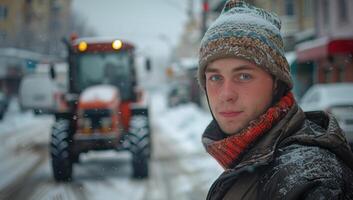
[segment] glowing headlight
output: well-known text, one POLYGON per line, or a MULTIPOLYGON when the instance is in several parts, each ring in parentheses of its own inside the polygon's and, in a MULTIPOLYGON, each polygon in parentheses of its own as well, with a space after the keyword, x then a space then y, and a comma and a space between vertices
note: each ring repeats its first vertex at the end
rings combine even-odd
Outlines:
POLYGON ((81 52, 86 50, 88 46, 86 42, 83 41, 79 43, 78 48, 80 52, 81 50, 81 52))
POLYGON ((112 44, 113 49, 120 50, 118 49, 122 48, 122 46, 123 44, 121 40, 115 40, 112 44))

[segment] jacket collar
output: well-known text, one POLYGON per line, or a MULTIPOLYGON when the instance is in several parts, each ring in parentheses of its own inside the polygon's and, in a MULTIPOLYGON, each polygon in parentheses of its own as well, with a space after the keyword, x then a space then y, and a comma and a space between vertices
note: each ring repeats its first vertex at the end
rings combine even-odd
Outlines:
POLYGON ((289 137, 285 138, 280 145, 285 146, 289 145, 293 143, 310 146, 317 146, 330 151, 338 157, 345 163, 353 170, 353 152, 348 144, 346 139, 342 130, 339 126, 337 121, 332 115, 332 114, 321 111, 315 111, 311 112, 305 112, 305 118, 307 119, 304 124, 299 131, 297 131, 289 137))

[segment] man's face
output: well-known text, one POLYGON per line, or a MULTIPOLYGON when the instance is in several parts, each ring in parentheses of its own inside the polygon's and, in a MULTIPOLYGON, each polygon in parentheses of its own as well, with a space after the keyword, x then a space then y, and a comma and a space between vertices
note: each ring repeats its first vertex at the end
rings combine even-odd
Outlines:
POLYGON ((253 120, 265 112, 271 104, 273 94, 274 82, 270 74, 254 64, 243 59, 231 58, 224 58, 211 62, 206 68, 205 74, 206 76, 206 89, 209 100, 210 107, 213 114, 221 129, 227 134, 235 134, 247 126, 250 121, 253 120))

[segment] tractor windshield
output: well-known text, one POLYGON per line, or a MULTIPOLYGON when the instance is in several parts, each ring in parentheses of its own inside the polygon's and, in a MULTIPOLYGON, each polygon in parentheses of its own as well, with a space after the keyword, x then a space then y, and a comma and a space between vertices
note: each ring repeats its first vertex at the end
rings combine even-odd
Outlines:
POLYGON ((113 53, 103 52, 101 53, 92 53, 82 54, 78 56, 77 64, 78 70, 77 69, 78 82, 77 87, 79 91, 81 91, 90 86, 101 84, 108 84, 117 86, 120 90, 120 94, 123 100, 129 99, 132 90, 132 86, 133 81, 130 58, 128 52, 113 53))

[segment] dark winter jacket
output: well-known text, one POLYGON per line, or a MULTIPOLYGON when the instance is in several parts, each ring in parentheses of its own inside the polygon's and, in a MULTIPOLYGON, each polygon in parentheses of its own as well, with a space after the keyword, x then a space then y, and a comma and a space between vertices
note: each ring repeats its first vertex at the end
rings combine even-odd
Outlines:
MULTIPOLYGON (((241 158, 239 163, 232 169, 226 170, 215 182, 212 186, 208 194, 207 199, 213 200, 220 199, 232 200, 243 199, 253 199, 270 200, 281 199, 285 200, 304 199, 353 199, 353 155, 340 128, 333 117, 323 112, 311 112, 305 113, 296 105, 291 108, 288 114, 267 133, 262 136, 252 146, 241 158)), ((214 131, 213 129, 218 126, 211 125, 205 131, 204 136, 214 131)))

